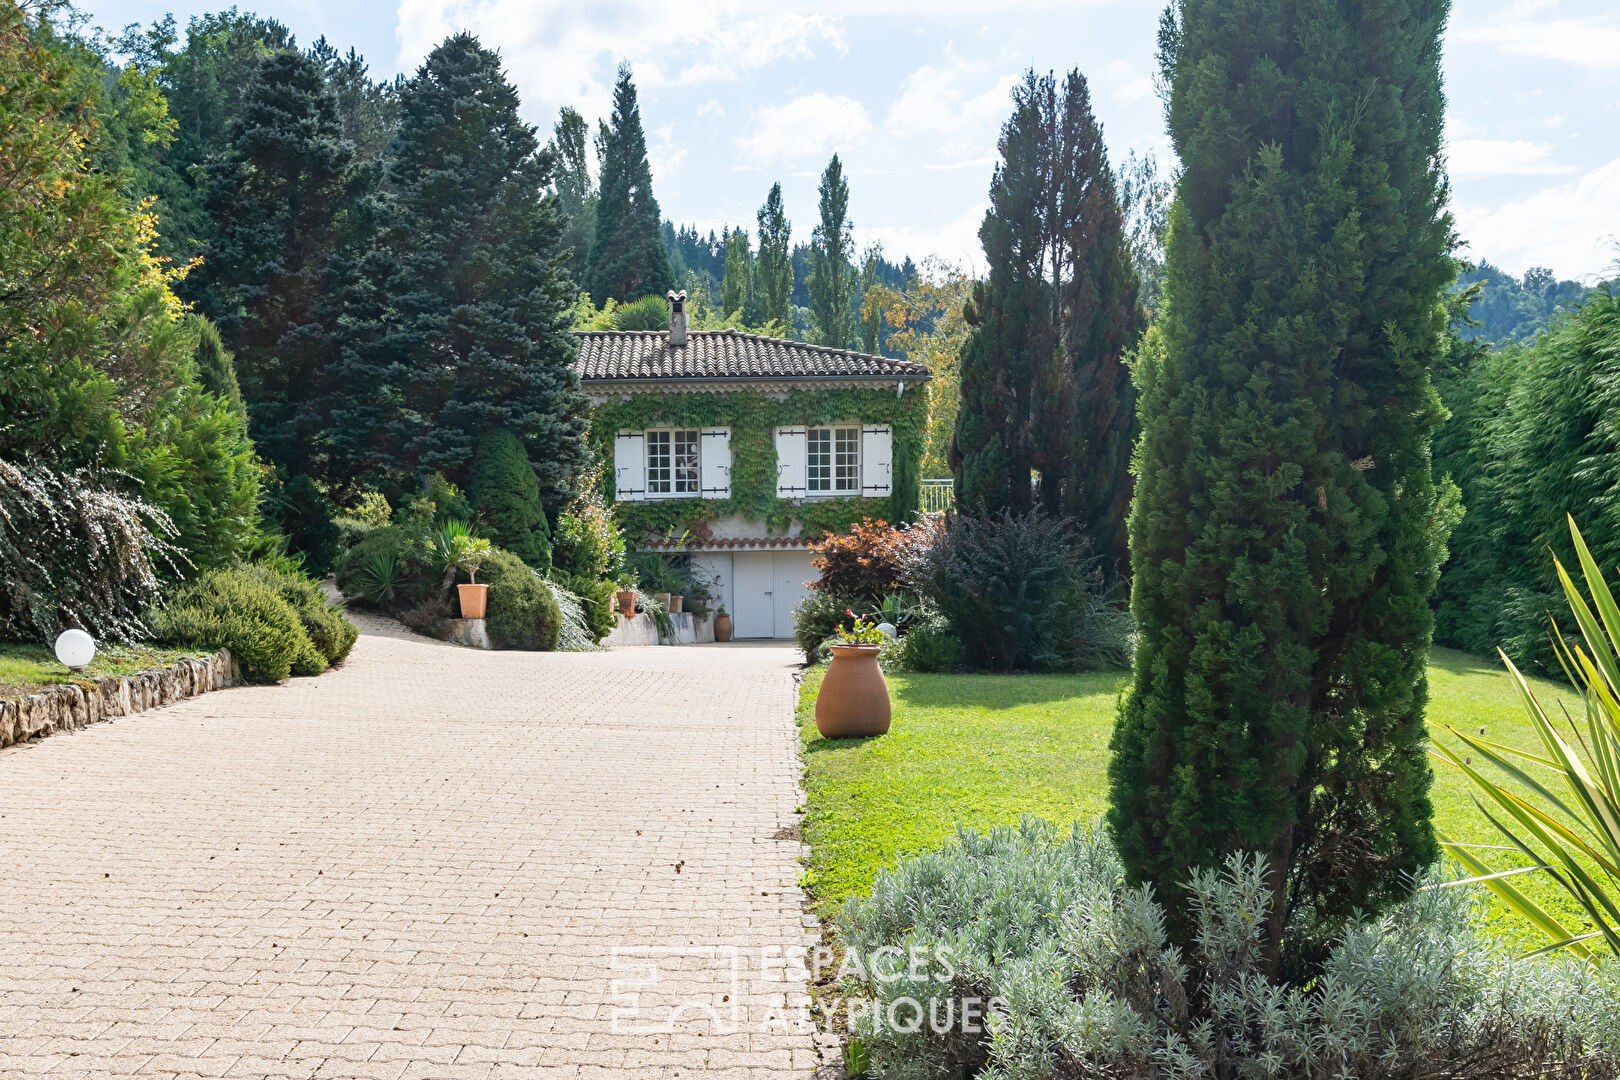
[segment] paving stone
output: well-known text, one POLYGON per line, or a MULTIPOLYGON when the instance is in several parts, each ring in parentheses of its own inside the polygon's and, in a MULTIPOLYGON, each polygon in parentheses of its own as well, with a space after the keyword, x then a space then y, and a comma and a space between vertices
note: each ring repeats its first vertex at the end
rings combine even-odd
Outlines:
POLYGON ((568 655, 466 651, 361 616, 362 636, 349 663, 319 678, 221 691, 0 752, 0 1075, 275 1077, 722 1076, 811 1077, 814 1033, 801 1029, 750 1041, 768 1002, 800 1001, 807 987, 780 958, 802 942, 798 841, 771 838, 798 821, 791 649, 742 643, 568 655))

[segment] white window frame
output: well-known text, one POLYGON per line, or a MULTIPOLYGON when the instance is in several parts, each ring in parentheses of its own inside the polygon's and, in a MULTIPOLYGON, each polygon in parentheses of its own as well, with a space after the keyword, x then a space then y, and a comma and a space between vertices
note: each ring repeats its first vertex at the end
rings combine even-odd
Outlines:
POLYGON ((861 423, 851 421, 811 427, 806 430, 805 482, 807 498, 831 498, 860 496, 863 490, 861 469, 863 429, 861 423), (818 448, 819 443, 825 443, 825 449, 818 448), (819 470, 825 470, 825 475, 818 475, 819 470), (819 465, 817 458, 825 458, 819 465))
POLYGON ((639 433, 644 438, 645 498, 651 500, 702 498, 703 473, 702 468, 702 429, 683 427, 658 427, 639 433), (690 465, 682 465, 681 443, 688 441, 690 465))

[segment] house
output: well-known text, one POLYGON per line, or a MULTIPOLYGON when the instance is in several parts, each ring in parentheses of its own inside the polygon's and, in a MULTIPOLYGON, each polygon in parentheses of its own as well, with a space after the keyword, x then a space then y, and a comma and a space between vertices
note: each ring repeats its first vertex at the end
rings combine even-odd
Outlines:
POLYGON ((815 576, 808 544, 859 523, 863 516, 901 522, 915 517, 920 503, 918 467, 923 447, 929 370, 907 361, 732 331, 687 331, 684 292, 671 294, 669 330, 581 332, 578 364, 583 386, 593 403, 592 435, 603 460, 612 463, 611 492, 617 515, 632 547, 689 550, 694 571, 714 581, 739 638, 791 638, 793 609, 815 576))

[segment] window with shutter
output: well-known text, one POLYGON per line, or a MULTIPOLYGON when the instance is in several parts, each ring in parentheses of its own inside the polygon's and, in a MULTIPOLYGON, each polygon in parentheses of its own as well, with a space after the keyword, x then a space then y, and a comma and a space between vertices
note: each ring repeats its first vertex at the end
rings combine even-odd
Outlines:
POLYGON ((861 431, 860 491, 864 497, 886 497, 892 493, 892 428, 885 426, 866 426, 861 431))

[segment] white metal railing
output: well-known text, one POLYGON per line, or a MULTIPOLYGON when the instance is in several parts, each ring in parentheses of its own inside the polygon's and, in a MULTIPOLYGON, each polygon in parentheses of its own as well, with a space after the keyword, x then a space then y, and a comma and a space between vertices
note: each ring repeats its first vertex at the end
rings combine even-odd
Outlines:
POLYGON ((920 481, 922 510, 926 513, 945 513, 952 509, 954 502, 954 481, 950 478, 942 479, 924 479, 920 481))

